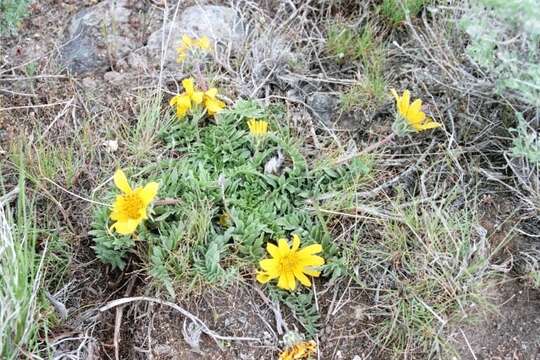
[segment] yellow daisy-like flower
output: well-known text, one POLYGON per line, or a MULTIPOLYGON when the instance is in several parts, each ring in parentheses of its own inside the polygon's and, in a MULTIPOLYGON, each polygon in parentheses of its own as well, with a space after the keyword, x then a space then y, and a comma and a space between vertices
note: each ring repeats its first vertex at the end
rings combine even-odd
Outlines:
POLYGON ((202 36, 195 41, 195 43, 198 48, 206 51, 210 49, 211 45, 209 38, 206 36, 202 36))
POLYGON ((278 246, 271 243, 267 243, 267 251, 273 258, 261 260, 259 264, 262 270, 257 273, 257 280, 261 283, 266 283, 271 280, 278 278, 277 286, 284 289, 293 291, 296 287, 296 278, 302 285, 311 286, 311 281, 305 274, 315 277, 319 277, 320 272, 314 268, 322 265, 326 262, 322 257, 315 255, 323 250, 321 244, 313 244, 299 250, 300 244, 300 237, 295 234, 292 237, 292 247, 289 247, 287 240, 282 238, 278 240, 278 246))
POLYGON ((250 119, 247 123, 250 131, 250 134, 255 137, 262 137, 266 135, 268 131, 268 122, 267 122, 263 120, 250 119))
POLYGON ((391 91, 396 100, 396 104, 399 115, 417 132, 440 127, 442 125, 429 118, 427 118, 425 113, 421 110, 422 104, 421 99, 415 99, 411 105, 410 100, 410 92, 406 89, 401 97, 393 88, 391 91))
POLYGON ((196 91, 195 89, 194 82, 193 78, 187 78, 182 81, 182 84, 184 88, 185 94, 189 96, 189 97, 194 104, 201 104, 203 100, 204 93, 201 91, 196 91))
POLYGON ((195 89, 194 82, 193 78, 183 79, 182 84, 184 88, 184 92, 176 95, 170 100, 169 104, 174 107, 176 107, 176 113, 177 117, 181 119, 184 118, 194 105, 201 104, 203 100, 204 94, 202 91, 196 91, 195 89))
POLYGON ((178 94, 171 98, 169 102, 170 106, 172 106, 176 108, 176 114, 179 119, 181 119, 185 117, 191 108, 192 107, 190 98, 187 94, 183 93, 184 94, 178 94))
POLYGON ((199 38, 195 39, 189 36, 184 34, 182 37, 180 45, 177 49, 177 55, 178 53, 177 62, 179 63, 183 62, 187 57, 187 53, 192 49, 199 49, 205 51, 205 52, 209 50, 211 46, 209 38, 207 36, 203 36, 199 38))
POLYGON ((139 224, 147 218, 147 214, 146 209, 156 196, 159 186, 158 182, 150 182, 144 187, 139 187, 132 189, 128 181, 126 176, 122 170, 118 169, 115 173, 113 179, 116 186, 123 193, 116 197, 110 217, 115 223, 111 226, 111 230, 114 230, 122 235, 128 235, 134 233, 139 224))
POLYGON ((279 360, 298 360, 309 359, 311 355, 315 355, 316 351, 316 345, 315 341, 311 340, 312 341, 302 341, 295 344, 291 346, 286 348, 279 356, 279 360))
POLYGON ((210 88, 209 90, 204 93, 204 97, 203 102, 209 116, 213 116, 218 113, 226 107, 225 103, 217 98, 218 92, 217 88, 210 88))

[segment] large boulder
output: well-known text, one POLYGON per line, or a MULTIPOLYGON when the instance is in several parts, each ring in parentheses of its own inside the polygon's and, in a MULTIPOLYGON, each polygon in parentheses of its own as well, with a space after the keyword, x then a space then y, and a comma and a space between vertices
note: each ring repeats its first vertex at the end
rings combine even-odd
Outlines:
POLYGON ((194 37, 208 36, 214 44, 229 45, 236 46, 242 43, 245 36, 245 30, 242 20, 232 8, 224 6, 210 5, 196 5, 185 9, 177 18, 166 23, 158 30, 152 33, 148 39, 146 50, 149 57, 154 64, 159 65, 162 58, 166 67, 171 68, 175 66, 177 54, 176 49, 180 43, 181 39, 184 34, 194 37))
POLYGON ((126 56, 138 46, 128 24, 131 13, 128 0, 107 0, 98 4, 80 11, 70 21, 66 31, 66 40, 60 51, 60 63, 73 73, 81 74, 99 70, 104 70, 112 66, 111 61, 116 61, 126 56))

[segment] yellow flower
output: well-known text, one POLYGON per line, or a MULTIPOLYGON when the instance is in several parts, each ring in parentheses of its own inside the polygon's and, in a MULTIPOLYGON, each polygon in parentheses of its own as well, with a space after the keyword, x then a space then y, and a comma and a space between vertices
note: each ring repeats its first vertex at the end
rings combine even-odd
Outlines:
POLYGON ((405 90, 401 98, 393 88, 391 91, 396 100, 396 104, 399 115, 417 132, 440 127, 442 125, 429 118, 427 118, 425 113, 421 111, 422 103, 421 99, 417 99, 410 105, 410 92, 407 90, 405 90))
POLYGON ((206 36, 202 36, 195 41, 196 46, 201 49, 206 51, 209 50, 211 45, 210 42, 209 38, 206 36))
POLYGON ((191 109, 194 104, 197 105, 202 103, 204 95, 204 93, 200 91, 195 91, 194 81, 192 78, 188 78, 181 81, 184 88, 184 92, 176 95, 170 100, 169 104, 174 107, 176 107, 176 113, 177 117, 181 119, 185 117, 186 115, 191 109))
POLYGON ((178 94, 176 95, 172 98, 171 99, 169 103, 171 106, 176 107, 176 113, 177 117, 181 119, 184 118, 191 108, 191 100, 189 96, 187 94, 183 93, 184 94, 178 94))
POLYGON ((176 61, 179 63, 183 62, 187 57, 187 53, 192 49, 200 49, 204 51, 208 51, 211 45, 208 36, 203 36, 197 39, 194 39, 189 36, 184 34, 182 37, 180 46, 177 49, 178 56, 176 61))
POLYGON ((286 239, 280 238, 277 246, 270 243, 267 244, 267 251, 273 258, 261 260, 259 264, 262 270, 257 273, 257 280, 263 284, 273 279, 279 278, 277 286, 283 289, 292 290, 296 289, 296 278, 305 286, 311 286, 311 282, 305 274, 316 277, 320 276, 320 272, 313 267, 322 266, 325 262, 323 258, 314 254, 322 252, 322 246, 319 244, 313 244, 299 250, 300 244, 300 237, 295 234, 292 237, 292 246, 290 249, 286 239))
POLYGON ((192 47, 194 43, 194 39, 189 36, 185 34, 182 36, 181 43, 181 47, 188 49, 192 47))
POLYGON ((310 356, 315 355, 316 351, 316 345, 315 341, 311 340, 312 341, 302 341, 295 344, 286 348, 279 356, 279 360, 296 360, 309 359, 310 356))
POLYGON ((110 215, 110 219, 116 222, 110 228, 122 235, 128 235, 134 233, 139 224, 144 221, 147 217, 146 209, 156 196, 159 186, 158 182, 150 182, 144 187, 131 188, 127 179, 123 171, 119 168, 115 173, 113 179, 117 188, 121 190, 122 194, 117 196, 113 205, 113 209, 110 215))
POLYGON ((251 119, 247 121, 250 132, 250 134, 255 137, 261 137, 266 135, 268 131, 268 122, 261 120, 251 119))
POLYGON ((225 108, 225 103, 217 98, 218 90, 215 88, 210 88, 209 90, 204 93, 204 105, 206 109, 209 116, 213 116, 219 112, 224 108, 225 108))
POLYGON ((187 78, 182 81, 182 84, 184 88, 186 96, 187 94, 191 100, 194 104, 201 104, 203 100, 203 97, 204 93, 200 91, 196 91, 194 86, 194 82, 193 78, 187 78))

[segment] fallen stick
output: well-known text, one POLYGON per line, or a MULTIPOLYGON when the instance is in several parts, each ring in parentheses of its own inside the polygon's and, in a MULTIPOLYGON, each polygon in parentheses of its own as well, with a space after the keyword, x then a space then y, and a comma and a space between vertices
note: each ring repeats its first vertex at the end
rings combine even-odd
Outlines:
POLYGON ((211 330, 208 327, 204 322, 197 317, 178 305, 174 303, 154 298, 142 296, 137 297, 129 297, 112 301, 99 309, 100 312, 104 312, 115 307, 138 301, 143 301, 160 304, 174 309, 179 312, 185 317, 189 318, 193 322, 200 326, 201 330, 210 337, 220 346, 218 340, 231 341, 253 341, 260 342, 260 338, 244 337, 222 336, 211 330))

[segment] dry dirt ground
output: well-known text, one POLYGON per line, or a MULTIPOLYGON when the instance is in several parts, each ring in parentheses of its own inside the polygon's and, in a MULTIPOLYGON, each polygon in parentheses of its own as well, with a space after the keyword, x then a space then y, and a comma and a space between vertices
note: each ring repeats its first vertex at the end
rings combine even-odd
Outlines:
MULTIPOLYGON (((58 66, 58 51, 65 37, 65 25, 74 13, 96 1, 46 0, 34 2, 17 35, 1 38, 0 53, 0 159, 7 162, 6 153, 14 141, 23 138, 30 142, 45 136, 51 139, 51 150, 60 149, 74 137, 84 136, 87 141, 84 146, 95 147, 80 159, 71 183, 59 185, 77 193, 89 193, 100 184, 117 162, 102 144, 113 134, 123 133, 126 126, 133 126, 134 107, 139 91, 152 83, 152 74, 144 74, 127 64, 111 64, 111 68, 82 75, 68 74, 58 66), (104 74, 112 69, 122 74, 121 79, 104 79, 104 74)), ((249 278, 225 288, 201 288, 185 297, 178 297, 177 303, 200 318, 212 329, 222 335, 264 339, 259 343, 240 341, 219 344, 202 334, 199 353, 186 343, 184 334, 188 325, 176 310, 142 301, 125 306, 120 327, 120 359, 275 359, 278 353, 276 319, 272 306, 256 288, 256 283, 249 278)), ((49 338, 66 342, 56 350, 69 352, 83 346, 88 359, 114 359, 115 308, 102 313, 96 310, 108 301, 127 296, 153 295, 145 293, 146 275, 133 264, 124 271, 112 271, 97 261, 91 248, 93 240, 88 236, 90 205, 46 181, 34 187, 45 224, 48 216, 58 216, 63 226, 58 230, 69 244, 71 253, 67 275, 63 280, 70 295, 66 304, 70 312, 70 319, 51 328, 49 338)), ((455 357, 465 359, 540 359, 540 293, 522 286, 518 281, 509 281, 493 289, 491 297, 497 309, 475 325, 457 325, 452 337, 459 354, 455 357)), ((343 279, 330 286, 322 286, 317 301, 322 320, 317 339, 320 351, 318 359, 387 359, 385 351, 376 345, 367 330, 378 325, 368 309, 373 306, 363 289, 343 279)), ((131 19, 134 33, 151 32, 158 25, 151 21, 144 23, 142 17, 131 19)), ((133 5, 145 11, 159 5, 160 1, 132 1, 133 5)), ((290 329, 300 326, 289 312, 282 309, 284 321, 290 329)), ((48 174, 56 179, 61 182, 62 174, 48 174)), ((413 351, 405 358, 418 358, 413 351)), ((85 150, 74 146, 75 153, 85 150)))

